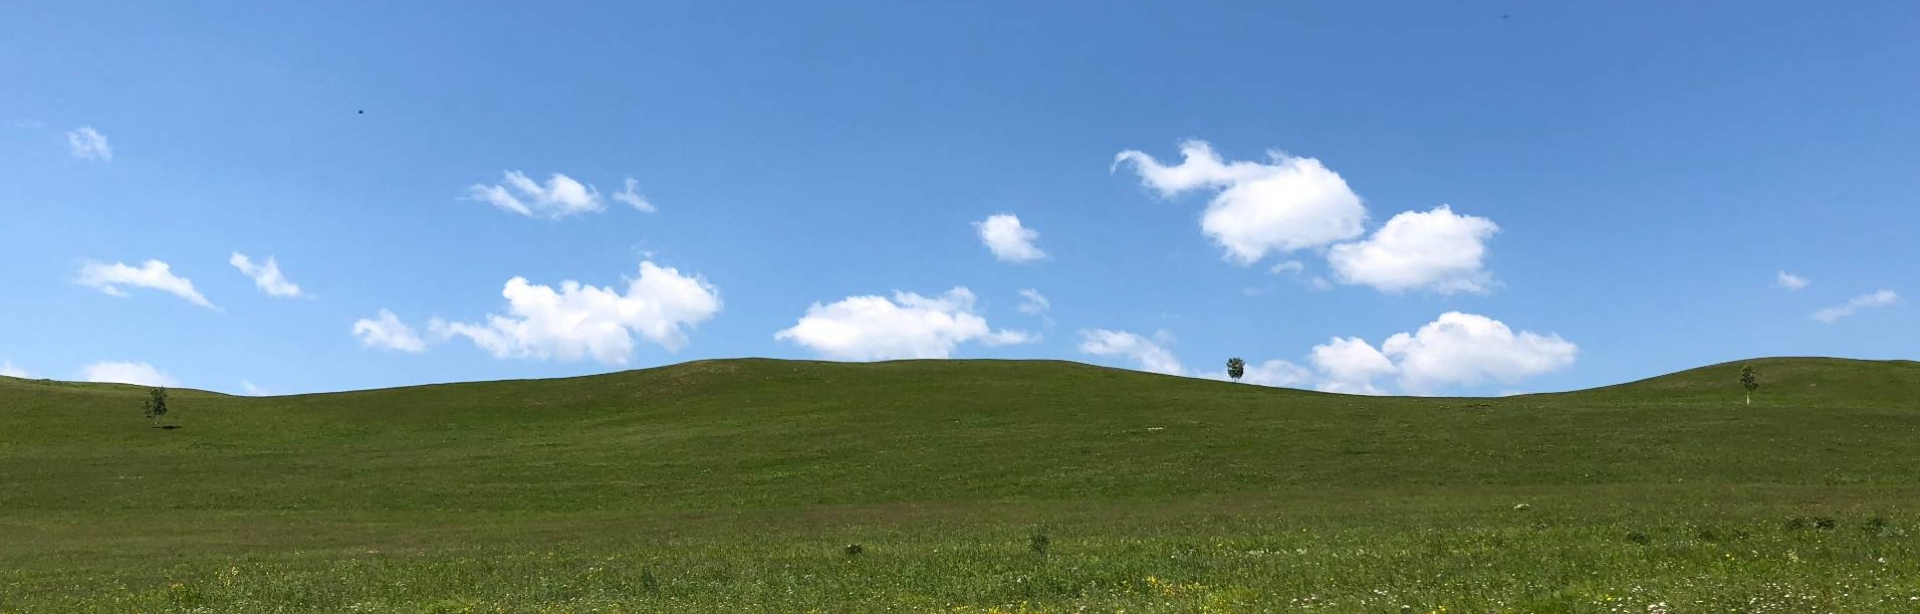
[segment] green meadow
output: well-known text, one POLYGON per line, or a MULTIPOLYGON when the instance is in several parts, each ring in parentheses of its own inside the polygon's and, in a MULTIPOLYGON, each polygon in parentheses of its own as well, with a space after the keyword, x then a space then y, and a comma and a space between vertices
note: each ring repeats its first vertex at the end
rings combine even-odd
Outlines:
POLYGON ((710 361, 581 378, 473 383, 260 399, 174 390, 169 430, 148 427, 139 387, 0 378, 0 612, 1633 612, 1920 612, 1920 363, 1772 358, 1722 365, 1597 390, 1499 398, 1356 397, 1170 377, 1051 361, 914 361, 856 364, 763 360, 710 361), (1757 367, 1762 386, 1747 406, 1738 380, 1741 363, 1757 367))

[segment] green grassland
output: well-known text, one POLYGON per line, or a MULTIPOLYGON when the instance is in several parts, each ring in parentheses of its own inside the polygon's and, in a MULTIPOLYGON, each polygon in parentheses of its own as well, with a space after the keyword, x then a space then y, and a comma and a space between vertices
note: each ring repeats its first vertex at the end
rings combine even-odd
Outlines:
POLYGON ((257 399, 175 390, 171 431, 147 427, 139 387, 0 379, 0 612, 1920 612, 1920 363, 1803 359, 1754 360, 1764 387, 1745 406, 1735 363, 1595 390, 1491 399, 1355 397, 1162 376, 1049 361, 917 361, 853 364, 760 360, 708 361, 591 377, 459 384, 257 399))

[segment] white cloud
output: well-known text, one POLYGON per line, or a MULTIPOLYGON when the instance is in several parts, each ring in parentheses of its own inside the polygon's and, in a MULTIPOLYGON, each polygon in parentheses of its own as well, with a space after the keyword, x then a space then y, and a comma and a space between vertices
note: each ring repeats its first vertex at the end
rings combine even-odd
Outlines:
POLYGON ((1023 300, 1017 308, 1017 312, 1033 315, 1046 315, 1050 310, 1051 303, 1047 298, 1035 289, 1023 289, 1018 292, 1023 300))
POLYGON ((1401 390, 1408 394, 1430 394, 1447 385, 1479 385, 1490 380, 1510 384, 1525 378, 1561 369, 1575 363, 1578 347, 1556 335, 1542 335, 1527 331, 1516 333, 1500 321, 1474 314, 1448 312, 1413 332, 1392 335, 1377 348, 1360 337, 1335 338, 1312 349, 1310 359, 1320 375, 1315 387, 1323 391, 1362 394, 1386 394, 1376 381, 1387 376, 1395 376, 1401 390))
POLYGON ((351 329, 352 334, 358 338, 364 347, 399 351, 419 354, 426 350, 426 343, 412 328, 404 323, 393 312, 382 308, 374 319, 363 318, 354 322, 351 329))
POLYGON ((1777 274, 1774 286, 1780 288, 1791 290, 1800 290, 1810 285, 1811 281, 1810 279, 1784 271, 1777 272, 1777 274))
POLYGON ((1822 322, 1830 324, 1840 319, 1854 315, 1860 309, 1893 305, 1898 302, 1899 298, 1897 294, 1890 290, 1883 289, 1876 292, 1855 297, 1843 305, 1825 308, 1815 312, 1811 317, 1822 322))
MULTIPOLYGON (((1258 385, 1274 387, 1299 387, 1312 384, 1315 380, 1313 373, 1307 369, 1289 361, 1276 359, 1247 364, 1241 382, 1258 385)), ((1224 369, 1209 373, 1205 377, 1212 379, 1232 381, 1224 369)))
POLYGON ((235 251, 230 257, 229 263, 245 275, 252 278, 258 288, 271 296, 284 297, 299 297, 306 296, 298 285, 287 279, 281 272, 274 257, 269 256, 264 263, 255 264, 248 256, 235 251))
POLYGON ((138 268, 122 263, 109 264, 88 262, 83 264, 75 283, 95 288, 109 295, 120 297, 128 296, 122 286, 150 288, 173 294, 200 306, 212 309, 218 309, 196 290, 190 280, 173 274, 168 263, 156 260, 148 260, 138 268))
POLYGON ((244 396, 272 396, 271 392, 261 387, 257 386, 249 381, 243 380, 241 384, 244 396))
POLYGON ((518 171, 505 171, 503 184, 492 185, 476 184, 469 187, 469 198, 491 204, 500 209, 526 216, 556 219, 579 214, 602 211, 604 207, 596 190, 560 173, 553 173, 544 186, 518 171))
POLYGON ((1498 226, 1486 218, 1454 214, 1449 206, 1443 205, 1428 212, 1404 212, 1395 216, 1365 240, 1331 246, 1328 255, 1329 263, 1342 283, 1366 285, 1388 293, 1427 288, 1443 294, 1459 292, 1485 293, 1494 282, 1491 274, 1482 269, 1486 250, 1485 242, 1498 231, 1498 226))
POLYGON ((1047 257, 1046 253, 1033 243, 1040 237, 1038 231, 1024 227, 1017 216, 1010 214, 997 214, 975 223, 982 241, 1000 261, 1020 263, 1043 259, 1047 257))
POLYGON ((177 387, 179 382, 167 374, 147 363, 117 362, 100 362, 83 367, 82 376, 83 381, 102 383, 118 383, 157 387, 177 387))
POLYGON ((30 374, 22 368, 18 367, 9 360, 0 361, 0 376, 19 378, 31 378, 30 374))
POLYGON ((563 281, 557 291, 553 287, 534 284, 519 276, 508 280, 501 294, 508 302, 508 315, 491 315, 485 324, 454 323, 434 320, 429 328, 443 337, 465 336, 497 358, 553 359, 572 362, 588 357, 605 364, 626 365, 634 349, 634 336, 674 352, 688 344, 687 332, 723 309, 718 289, 701 278, 647 261, 640 263, 638 279, 631 280, 624 292, 608 287, 587 286, 571 280, 563 281))
MULTIPOLYGON (((1243 382, 1276 387, 1312 387, 1325 392, 1374 395, 1389 394, 1379 380, 1392 377, 1406 394, 1430 394, 1447 385, 1478 385, 1490 380, 1511 384, 1519 380, 1567 367, 1575 361, 1578 347, 1556 335, 1541 335, 1531 332, 1514 332, 1503 323, 1484 316, 1449 311, 1414 332, 1394 334, 1378 347, 1359 337, 1335 337, 1312 348, 1308 357, 1312 370, 1287 360, 1269 360, 1247 366, 1243 382)), ((1127 332, 1095 329, 1082 331, 1081 353, 1128 358, 1140 370, 1221 380, 1229 379, 1223 369, 1198 373, 1188 371, 1162 341, 1127 332)))
POLYGON ((1389 358, 1366 341, 1357 337, 1345 338, 1336 337, 1325 343, 1311 348, 1310 361, 1321 374, 1321 380, 1316 387, 1322 391, 1355 394, 1385 394, 1372 383, 1378 378, 1396 373, 1398 369, 1389 358))
POLYGON ((1414 394, 1426 393, 1446 384, 1475 385, 1491 380, 1510 384, 1524 378, 1564 368, 1574 363, 1578 352, 1577 346, 1555 335, 1541 335, 1528 331, 1516 333, 1502 322, 1481 315, 1448 312, 1412 333, 1399 333, 1387 339, 1381 346, 1384 353, 1395 360, 1403 389, 1414 394))
POLYGON ((1280 253, 1322 246, 1362 235, 1367 213, 1361 200, 1340 177, 1316 159, 1295 157, 1269 151, 1269 163, 1246 161, 1224 162, 1205 141, 1191 140, 1182 144, 1183 163, 1167 167, 1141 151, 1129 150, 1116 154, 1114 166, 1131 162, 1145 184, 1166 198, 1200 188, 1219 189, 1202 216, 1202 231, 1225 249, 1227 258, 1243 265, 1253 264, 1271 252, 1280 253))
POLYGON ((1174 354, 1155 341, 1130 332, 1093 329, 1081 331, 1083 340, 1079 347, 1080 352, 1096 356, 1120 356, 1131 360, 1139 370, 1181 376, 1186 370, 1174 354))
POLYGON ((976 296, 966 288, 957 287, 941 295, 929 297, 907 292, 896 292, 891 300, 880 296, 852 296, 830 304, 813 303, 794 326, 777 332, 774 338, 800 344, 827 358, 838 360, 863 361, 914 358, 948 358, 960 344, 976 341, 989 346, 1029 343, 1037 338, 1029 332, 1013 330, 992 330, 985 318, 975 312, 976 296))
POLYGON ((616 201, 627 204, 640 211, 651 213, 656 211, 656 207, 637 190, 637 180, 629 176, 624 179, 624 187, 622 191, 614 194, 611 198, 616 201))
POLYGON ((65 134, 72 154, 76 159, 109 161, 113 158, 113 153, 107 137, 97 131, 90 126, 83 126, 65 134))
POLYGON ((1305 269, 1305 264, 1298 260, 1288 260, 1276 264, 1269 269, 1269 272, 1275 274, 1300 273, 1304 273, 1305 269))

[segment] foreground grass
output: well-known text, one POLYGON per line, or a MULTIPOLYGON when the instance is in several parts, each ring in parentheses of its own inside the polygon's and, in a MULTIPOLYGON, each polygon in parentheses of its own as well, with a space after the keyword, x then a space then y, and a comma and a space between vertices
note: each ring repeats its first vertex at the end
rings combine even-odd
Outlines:
POLYGON ((135 389, 0 380, 7 429, 0 444, 0 612, 1271 612, 1920 612, 1920 413, 1906 403, 1920 382, 1911 363, 1762 362, 1769 385, 1752 408, 1730 404, 1739 390, 1710 370, 1584 393, 1497 399, 1362 399, 1182 380, 1054 363, 902 363, 854 366, 743 360, 591 378, 481 384, 266 399, 180 393, 182 430, 142 429, 135 389))
POLYGON ((633 531, 634 525, 608 524, 601 538, 479 540, 461 544, 422 544, 394 549, 291 551, 119 561, 103 567, 65 565, 16 568, 8 579, 9 607, 21 611, 140 612, 677 612, 698 611, 1095 612, 1436 611, 1493 612, 1910 612, 1920 607, 1920 555, 1903 522, 1875 518, 1723 519, 1703 524, 1686 515, 1655 513, 1625 523, 1601 522, 1534 509, 1422 519, 1379 519, 1364 523, 1206 516, 1144 524, 1083 518, 1049 527, 984 524, 853 524, 824 527, 756 526, 749 536, 633 531), (864 547, 859 555, 845 554, 848 542, 864 547), (1045 550, 1036 549, 1034 535, 1047 535, 1045 550))

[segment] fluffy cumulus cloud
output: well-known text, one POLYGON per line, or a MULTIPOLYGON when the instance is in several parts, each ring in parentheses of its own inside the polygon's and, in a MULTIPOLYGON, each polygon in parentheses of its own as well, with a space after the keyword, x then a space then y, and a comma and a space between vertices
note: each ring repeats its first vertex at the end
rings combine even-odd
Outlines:
POLYGON ((1516 333, 1504 323, 1484 316, 1450 311, 1412 333, 1399 333, 1388 338, 1380 347, 1383 353, 1394 359, 1402 388, 1411 393, 1425 394, 1445 385, 1477 385, 1490 380, 1509 384, 1525 378, 1561 369, 1575 363, 1578 347, 1556 335, 1542 335, 1527 331, 1516 333))
POLYGON ((1336 337, 1326 343, 1313 347, 1310 354, 1311 362, 1320 374, 1320 381, 1315 386, 1322 391, 1354 394, 1385 394, 1374 383, 1378 378, 1396 373, 1398 369, 1388 357, 1366 341, 1357 337, 1345 338, 1336 337))
POLYGON ((87 366, 82 369, 81 377, 83 381, 103 383, 118 383, 157 387, 176 387, 180 385, 176 379, 147 363, 123 362, 99 362, 87 366))
POLYGON ((985 318, 976 312, 977 298, 968 288, 956 287, 946 293, 932 297, 897 291, 891 299, 880 296, 853 296, 828 304, 813 303, 794 326, 777 332, 774 339, 792 342, 808 348, 826 359, 853 361, 948 358, 960 344, 975 342, 991 346, 1027 343, 1037 339, 1033 334, 1023 331, 991 328, 985 318))
POLYGON ((1048 255, 1034 244, 1040 236, 1038 231, 1024 227, 1017 216, 1010 214, 995 214, 975 224, 981 240, 1000 261, 1018 263, 1045 259, 1048 255))
POLYGON ((1483 268, 1487 240, 1498 231, 1498 226, 1486 218, 1456 214, 1445 204, 1427 212, 1405 212, 1395 216, 1365 240, 1331 246, 1327 260, 1342 283, 1370 286, 1385 292, 1400 292, 1416 289, 1426 289, 1441 293, 1486 292, 1495 281, 1483 268))
POLYGON ((244 254, 235 251, 230 257, 229 264, 251 279, 260 290, 272 296, 292 298, 306 296, 298 285, 287 279, 279 269, 276 259, 270 255, 264 262, 256 263, 244 254))
POLYGON ((112 296, 123 297, 128 296, 125 289, 131 287, 154 289, 172 294, 197 305, 211 309, 218 309, 197 291, 189 279, 175 275, 167 263, 156 260, 148 260, 137 268, 123 263, 83 263, 75 282, 81 285, 92 287, 112 296))
POLYGON ((525 216, 554 219, 604 210, 604 205, 597 190, 561 173, 553 173, 544 185, 531 179, 519 171, 505 171, 503 183, 494 185, 476 184, 469 187, 469 198, 491 204, 497 208, 525 216))
POLYGON ((1192 140, 1181 145, 1182 163, 1169 166, 1140 151, 1127 150, 1116 155, 1114 165, 1131 164, 1145 185, 1167 198, 1199 189, 1218 190, 1202 217, 1202 231, 1224 249, 1227 259, 1243 264, 1252 264, 1269 254, 1318 247, 1361 236, 1367 216, 1365 206, 1342 178, 1315 159, 1290 156, 1270 151, 1266 162, 1246 161, 1225 162, 1205 141, 1192 140))
POLYGON ((605 364, 627 365, 635 348, 635 337, 674 352, 688 344, 688 332, 723 309, 718 288, 696 275, 686 275, 673 268, 659 266, 650 261, 640 263, 638 278, 632 279, 624 290, 586 285, 568 279, 556 287, 535 284, 519 276, 508 281, 501 293, 507 301, 507 315, 492 315, 483 323, 463 323, 434 320, 429 327, 442 338, 465 337, 497 358, 573 361, 589 358, 605 364))
POLYGON ((1774 286, 1780 288, 1790 290, 1799 290, 1804 288, 1811 284, 1811 280, 1807 278, 1784 271, 1777 272, 1777 274, 1774 286))
POLYGON ((1883 289, 1873 293, 1857 296, 1851 299, 1845 304, 1821 309, 1810 315, 1813 319, 1826 323, 1831 324, 1841 319, 1855 315, 1860 309, 1889 306, 1895 304, 1899 301, 1898 295, 1890 290, 1883 289))
POLYGON ((392 312, 382 308, 374 318, 362 318, 353 323, 351 331, 364 347, 413 353, 421 353, 427 349, 426 342, 418 335, 414 329, 403 322, 392 312))
POLYGON ((1093 356, 1126 358, 1139 370, 1174 375, 1184 374, 1186 370, 1174 354, 1159 342, 1130 332, 1100 329, 1082 330, 1082 342, 1078 348, 1080 352, 1093 356))
POLYGON ((637 190, 638 181, 631 177, 625 177, 623 190, 611 196, 613 200, 626 204, 640 211, 651 213, 656 211, 656 207, 637 190))
POLYGON ((1432 394, 1449 385, 1475 386, 1490 381, 1509 383, 1567 367, 1575 362, 1578 347, 1556 335, 1542 335, 1528 331, 1516 332, 1501 322, 1481 315, 1448 312, 1411 333, 1397 333, 1377 347, 1359 337, 1335 338, 1311 349, 1311 361, 1318 373, 1316 388, 1324 391, 1360 394, 1386 394, 1378 381, 1392 376, 1405 394, 1432 394))
POLYGON ((77 158, 85 160, 110 161, 113 156, 112 149, 106 136, 100 133, 90 126, 83 126, 65 134, 72 155, 77 158))

